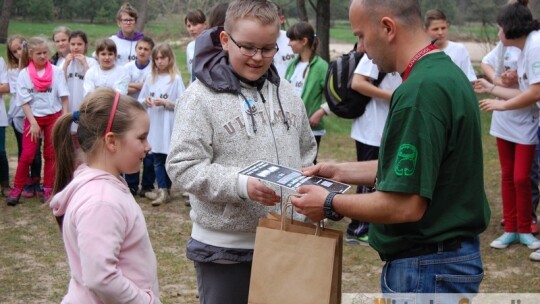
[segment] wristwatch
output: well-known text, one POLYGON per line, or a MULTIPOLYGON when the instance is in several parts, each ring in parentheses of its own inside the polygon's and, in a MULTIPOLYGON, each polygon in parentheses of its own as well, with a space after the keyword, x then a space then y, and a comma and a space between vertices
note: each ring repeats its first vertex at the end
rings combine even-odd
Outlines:
POLYGON ((325 200, 323 208, 324 214, 325 217, 329 219, 334 221, 338 221, 342 219, 344 217, 343 216, 337 213, 334 209, 332 203, 334 196, 338 194, 340 194, 336 192, 329 192, 325 200))

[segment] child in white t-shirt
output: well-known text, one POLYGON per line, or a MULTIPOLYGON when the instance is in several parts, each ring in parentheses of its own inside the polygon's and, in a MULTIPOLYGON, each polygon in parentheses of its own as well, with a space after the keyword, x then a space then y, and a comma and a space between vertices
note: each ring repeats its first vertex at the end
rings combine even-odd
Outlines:
POLYGON ((43 144, 44 168, 43 191, 44 201, 48 200, 52 192, 55 170, 54 150, 52 144, 52 129, 59 116, 68 111, 68 99, 69 93, 63 71, 49 62, 48 58, 49 52, 48 43, 45 39, 38 37, 30 38, 23 46, 20 66, 24 67, 17 78, 17 104, 22 107, 25 116, 22 146, 22 153, 19 159, 13 187, 6 199, 7 205, 17 205, 27 179, 28 173, 38 147, 40 137, 43 132, 43 144))
POLYGON ((66 81, 70 95, 69 100, 69 112, 77 111, 85 95, 83 85, 86 72, 92 67, 97 66, 97 62, 94 58, 86 56, 88 45, 88 40, 86 34, 81 31, 73 31, 69 37, 69 45, 70 51, 66 56, 62 68, 64 71, 66 77, 66 81))
MULTIPOLYGON (((126 64, 125 67, 129 75, 130 79, 128 90, 128 95, 137 100, 145 80, 148 75, 150 75, 152 66, 151 63, 151 53, 154 46, 154 42, 150 37, 144 36, 137 42, 136 49, 137 59, 126 64)), ((140 172, 129 174, 125 174, 124 177, 133 196, 137 194, 141 197, 145 197, 145 193, 153 190, 154 188, 155 175, 153 165, 153 157, 152 153, 147 153, 143 161, 143 169, 142 182, 140 179, 140 172), (141 183, 141 188, 139 192, 139 183, 141 183)))
POLYGON ((124 67, 116 64, 116 59, 117 51, 115 43, 110 39, 106 38, 101 40, 96 43, 96 55, 99 65, 90 68, 87 72, 84 78, 84 94, 85 96, 99 87, 107 87, 111 88, 123 95, 128 94, 129 76, 124 67))
MULTIPOLYGON (((20 71, 19 63, 22 52, 22 45, 27 42, 21 35, 13 35, 8 38, 7 45, 7 64, 9 83, 9 88, 11 96, 8 113, 8 122, 12 127, 17 142, 18 152, 18 157, 20 157, 22 150, 22 142, 25 116, 21 107, 17 105, 17 95, 16 91, 17 85, 17 81, 20 71)), ((21 195, 23 198, 31 198, 37 195, 38 197, 43 198, 43 190, 41 186, 41 169, 42 165, 41 158, 41 148, 36 149, 35 156, 30 168, 30 173, 26 184, 21 195)), ((9 190, 9 186, 8 188, 3 188, 3 190, 9 190)))
POLYGON ((147 106, 150 123, 150 130, 148 136, 148 140, 152 148, 152 152, 154 160, 154 170, 156 175, 158 187, 158 192, 147 192, 146 197, 153 200, 151 205, 156 206, 169 201, 169 192, 172 183, 165 170, 165 162, 169 151, 169 147, 174 120, 174 111, 178 101, 185 89, 183 82, 175 63, 175 56, 173 51, 169 45, 165 43, 161 43, 154 48, 152 54, 152 71, 151 75, 147 76, 140 94, 139 101, 147 106))
POLYGON ((195 40, 208 26, 208 22, 206 21, 206 17, 203 11, 198 9, 187 12, 185 19, 185 24, 190 36, 193 40, 187 45, 186 52, 187 67, 189 72, 191 76, 190 83, 195 80, 195 76, 192 69, 195 49, 195 40))
POLYGON ((444 13, 437 9, 426 11, 424 19, 424 23, 427 33, 432 37, 430 38, 438 40, 434 43, 439 49, 444 51, 452 60, 455 64, 459 66, 460 68, 471 82, 475 81, 477 78, 472 65, 468 51, 463 44, 450 41, 447 38, 449 27, 448 21, 444 13))

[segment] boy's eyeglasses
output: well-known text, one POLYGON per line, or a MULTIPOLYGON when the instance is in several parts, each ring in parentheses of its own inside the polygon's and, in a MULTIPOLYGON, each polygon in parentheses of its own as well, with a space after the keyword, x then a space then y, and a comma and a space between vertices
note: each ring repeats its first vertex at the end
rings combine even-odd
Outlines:
POLYGON ((126 23, 135 23, 136 20, 134 19, 120 19, 121 22, 126 23))
POLYGON ((260 49, 262 57, 269 58, 273 57, 277 52, 278 52, 279 48, 277 45, 273 48, 259 48, 250 46, 246 46, 242 45, 235 41, 233 37, 228 33, 227 34, 233 43, 239 48, 240 52, 241 53, 246 56, 252 57, 256 55, 260 49))

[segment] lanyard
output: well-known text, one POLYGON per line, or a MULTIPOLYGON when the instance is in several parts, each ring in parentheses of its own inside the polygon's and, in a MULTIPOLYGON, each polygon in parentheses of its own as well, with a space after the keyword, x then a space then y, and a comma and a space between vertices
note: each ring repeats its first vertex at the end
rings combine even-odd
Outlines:
POLYGON ((416 54, 413 57, 409 63, 404 73, 403 74, 402 79, 403 83, 408 77, 413 67, 423 56, 432 51, 437 49, 433 41, 432 43, 427 46, 421 50, 416 54))

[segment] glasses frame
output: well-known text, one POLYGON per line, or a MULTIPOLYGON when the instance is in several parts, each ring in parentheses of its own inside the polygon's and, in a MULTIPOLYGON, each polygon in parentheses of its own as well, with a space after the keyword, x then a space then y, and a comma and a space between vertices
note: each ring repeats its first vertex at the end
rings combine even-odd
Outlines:
POLYGON ((273 58, 274 56, 279 50, 277 43, 276 43, 275 47, 270 49, 266 48, 260 48, 248 46, 245 46, 238 43, 230 34, 226 32, 228 36, 231 40, 239 49, 241 54, 248 57, 252 57, 254 56, 260 51, 262 57, 267 58, 273 58), (271 51, 273 55, 269 56, 266 56, 265 53, 271 51))
POLYGON ((121 22, 127 24, 135 23, 138 21, 135 19, 120 19, 121 22))

